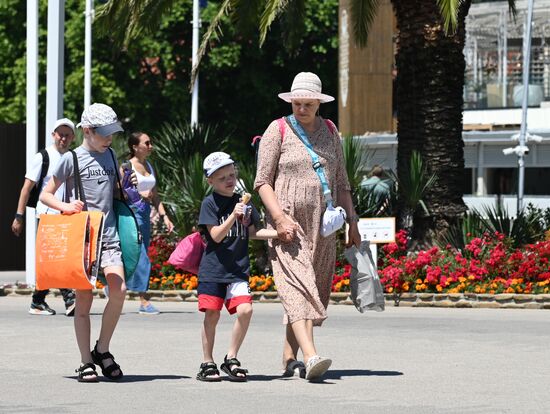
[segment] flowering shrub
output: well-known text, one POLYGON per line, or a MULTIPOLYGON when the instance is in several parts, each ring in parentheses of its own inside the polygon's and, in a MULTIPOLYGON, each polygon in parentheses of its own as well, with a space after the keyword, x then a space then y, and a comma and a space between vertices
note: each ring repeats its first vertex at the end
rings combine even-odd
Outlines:
POLYGON ((435 292, 460 293, 464 292, 481 293, 548 293, 550 280, 549 262, 550 256, 550 241, 543 241, 517 249, 511 247, 511 240, 506 238, 501 234, 486 234, 481 237, 471 237, 463 252, 454 249, 449 245, 442 249, 436 247, 408 256, 404 249, 403 234, 399 235, 398 240, 394 243, 384 246, 385 255, 380 264, 380 277, 387 293, 418 292, 435 292))
MULTIPOLYGON (((469 240, 462 252, 448 245, 444 248, 435 247, 413 254, 406 254, 407 234, 402 230, 396 234, 396 242, 382 246, 382 255, 378 263, 380 279, 387 293, 400 294, 404 292, 461 293, 550 293, 550 230, 547 234, 546 240, 525 246, 520 249, 513 248, 511 240, 499 233, 485 234, 481 237, 468 236, 469 240)), ((148 252, 151 264, 150 289, 157 290, 174 289, 193 290, 197 288, 198 280, 196 275, 185 273, 171 265, 166 261, 175 247, 176 240, 161 236, 155 236, 152 240, 148 252)), ((343 258, 336 262, 331 288, 332 292, 350 292, 349 279, 352 268, 343 258)), ((252 291, 277 291, 272 275, 250 275, 249 283, 252 291)), ((103 286, 98 282, 98 289, 103 286)))
POLYGON ((333 276, 331 290, 333 292, 346 292, 350 291, 349 279, 351 272, 351 265, 337 259, 335 266, 335 272, 333 276))

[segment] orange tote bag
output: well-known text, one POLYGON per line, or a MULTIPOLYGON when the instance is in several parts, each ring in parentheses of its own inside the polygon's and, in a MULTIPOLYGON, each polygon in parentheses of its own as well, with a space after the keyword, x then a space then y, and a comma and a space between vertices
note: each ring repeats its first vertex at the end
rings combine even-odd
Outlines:
POLYGON ((104 216, 102 212, 92 212, 84 211, 78 214, 68 215, 41 215, 36 240, 36 289, 41 290, 52 288, 85 289, 93 289, 97 278, 104 216))

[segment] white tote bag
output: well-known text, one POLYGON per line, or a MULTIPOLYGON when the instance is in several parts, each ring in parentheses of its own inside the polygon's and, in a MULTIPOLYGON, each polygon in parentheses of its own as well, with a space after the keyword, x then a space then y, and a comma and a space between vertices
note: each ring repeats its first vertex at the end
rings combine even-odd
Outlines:
POLYGON ((369 241, 362 241, 359 250, 355 246, 345 249, 345 255, 352 268, 350 278, 351 298, 356 308, 363 314, 366 310, 384 311, 385 307, 385 299, 383 290, 371 253, 369 246, 369 241))

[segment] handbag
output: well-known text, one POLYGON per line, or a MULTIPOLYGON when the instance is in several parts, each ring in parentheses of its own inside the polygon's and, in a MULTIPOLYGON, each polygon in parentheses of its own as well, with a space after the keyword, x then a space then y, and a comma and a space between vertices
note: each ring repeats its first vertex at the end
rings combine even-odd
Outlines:
POLYGON ((359 248, 352 246, 346 249, 344 253, 346 258, 352 267, 350 278, 351 299, 359 312, 363 313, 367 310, 384 311, 385 307, 385 299, 383 290, 371 253, 369 246, 369 241, 362 241, 359 248))
MULTIPOLYGON (((41 290, 52 288, 83 289, 94 289, 98 275, 104 220, 104 213, 97 211, 83 211, 71 215, 55 214, 41 214, 36 239, 36 289, 41 290)), ((85 198, 80 178, 78 164, 75 152, 71 151, 73 156, 76 198, 85 203, 85 198)))
POLYGON ((194 232, 181 240, 177 245, 167 261, 175 267, 194 274, 198 274, 198 271, 204 250, 206 246, 199 232, 194 232))
POLYGON ((312 159, 313 167, 320 180, 326 205, 326 209, 323 215, 320 232, 323 237, 327 237, 341 228, 344 224, 346 220, 346 211, 341 207, 334 207, 330 189, 328 185, 324 170, 318 156, 313 149, 302 126, 299 124, 294 115, 290 115, 288 118, 293 129, 306 148, 312 159))
POLYGON ((141 252, 142 237, 137 220, 134 213, 125 200, 122 188, 120 177, 114 155, 113 150, 109 148, 116 174, 120 192, 120 199, 113 199, 113 211, 115 216, 117 231, 119 236, 125 278, 126 282, 132 279, 138 264, 141 252))

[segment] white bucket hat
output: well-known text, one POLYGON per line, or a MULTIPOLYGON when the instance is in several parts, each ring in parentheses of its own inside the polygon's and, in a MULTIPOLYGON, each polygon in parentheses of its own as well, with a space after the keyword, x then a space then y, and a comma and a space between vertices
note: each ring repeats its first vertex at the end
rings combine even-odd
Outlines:
POLYGON ((333 101, 334 97, 322 93, 322 83, 320 79, 316 74, 309 72, 301 72, 294 77, 290 92, 280 93, 278 97, 289 103, 294 99, 318 99, 321 103, 325 103, 333 101))
POLYGON ((81 117, 81 121, 76 127, 89 127, 94 128, 99 135, 106 137, 117 132, 124 132, 123 128, 122 128, 115 112, 110 106, 99 103, 95 103, 84 109, 81 117))
POLYGON ((223 167, 234 163, 229 154, 222 152, 215 152, 208 155, 204 160, 203 165, 203 169, 206 177, 210 177, 214 172, 223 167))

